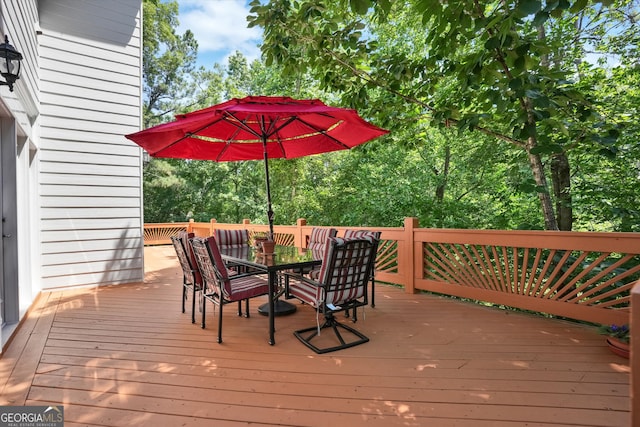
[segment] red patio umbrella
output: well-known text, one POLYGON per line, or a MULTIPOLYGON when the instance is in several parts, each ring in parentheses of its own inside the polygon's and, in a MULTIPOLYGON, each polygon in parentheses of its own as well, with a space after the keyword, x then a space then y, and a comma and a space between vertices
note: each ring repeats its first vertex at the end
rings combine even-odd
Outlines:
POLYGON ((241 99, 236 98, 207 108, 176 116, 176 120, 125 136, 146 150, 153 157, 222 161, 264 160, 267 196, 267 213, 271 236, 273 236, 273 221, 268 164, 270 158, 293 158, 334 151, 348 149, 371 140, 389 132, 364 121, 355 110, 328 106, 319 100, 298 100, 288 97, 249 96, 241 99))

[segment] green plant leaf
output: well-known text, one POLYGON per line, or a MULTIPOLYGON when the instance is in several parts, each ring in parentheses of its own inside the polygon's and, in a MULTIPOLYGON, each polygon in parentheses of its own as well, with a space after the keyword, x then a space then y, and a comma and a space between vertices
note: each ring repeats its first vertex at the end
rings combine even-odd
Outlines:
POLYGON ((542 6, 541 1, 539 0, 522 0, 518 2, 517 8, 518 12, 525 16, 539 12, 542 6))

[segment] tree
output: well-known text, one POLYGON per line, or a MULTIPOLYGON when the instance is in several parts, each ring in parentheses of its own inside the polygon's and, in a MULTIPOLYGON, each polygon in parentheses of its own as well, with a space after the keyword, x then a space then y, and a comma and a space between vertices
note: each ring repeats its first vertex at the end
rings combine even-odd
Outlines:
POLYGON ((587 53, 615 45, 619 52, 634 52, 637 59, 638 26, 634 24, 638 14, 636 5, 628 1, 611 1, 589 4, 587 0, 569 1, 512 0, 481 3, 476 0, 445 2, 434 0, 401 1, 339 0, 335 2, 272 0, 264 4, 256 0, 251 3, 250 25, 264 27, 263 53, 267 64, 279 64, 284 72, 294 74, 309 69, 325 90, 341 91, 345 103, 360 109, 390 113, 387 122, 394 131, 413 117, 414 122, 427 119, 431 124, 444 127, 455 126, 462 132, 479 132, 520 149, 530 172, 529 189, 537 193, 546 229, 572 229, 574 202, 571 191, 571 150, 615 153, 623 118, 603 115, 597 107, 597 93, 580 85, 580 64, 587 62, 587 53))
POLYGON ((145 128, 164 121, 164 115, 176 109, 181 99, 185 98, 189 94, 185 90, 188 86, 189 75, 193 71, 197 55, 197 43, 192 32, 188 30, 182 35, 178 35, 175 30, 178 24, 178 4, 176 0, 164 2, 145 0, 143 4, 143 86, 144 98, 143 104, 144 114, 143 122, 145 128))

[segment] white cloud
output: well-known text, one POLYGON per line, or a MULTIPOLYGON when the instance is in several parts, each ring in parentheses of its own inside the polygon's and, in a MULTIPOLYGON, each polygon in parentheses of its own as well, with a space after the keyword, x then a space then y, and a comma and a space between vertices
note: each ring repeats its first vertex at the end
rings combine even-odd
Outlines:
POLYGON ((261 42, 262 32, 260 28, 247 28, 247 22, 246 18, 249 13, 249 8, 246 0, 179 0, 180 11, 179 16, 180 26, 177 31, 182 34, 187 28, 193 32, 198 43, 198 62, 206 67, 210 67, 214 62, 225 63, 228 56, 238 50, 251 62, 261 55, 257 45, 261 42))

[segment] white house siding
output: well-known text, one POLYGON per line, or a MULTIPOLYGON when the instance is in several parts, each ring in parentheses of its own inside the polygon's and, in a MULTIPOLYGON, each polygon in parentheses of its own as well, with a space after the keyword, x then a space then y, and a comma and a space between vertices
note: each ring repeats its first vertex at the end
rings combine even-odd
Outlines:
POLYGON ((39 15, 42 34, 38 37, 40 57, 40 110, 39 171, 41 262, 42 289, 134 282, 143 280, 142 158, 140 149, 125 139, 123 135, 140 130, 141 120, 141 0, 40 0, 39 15))

